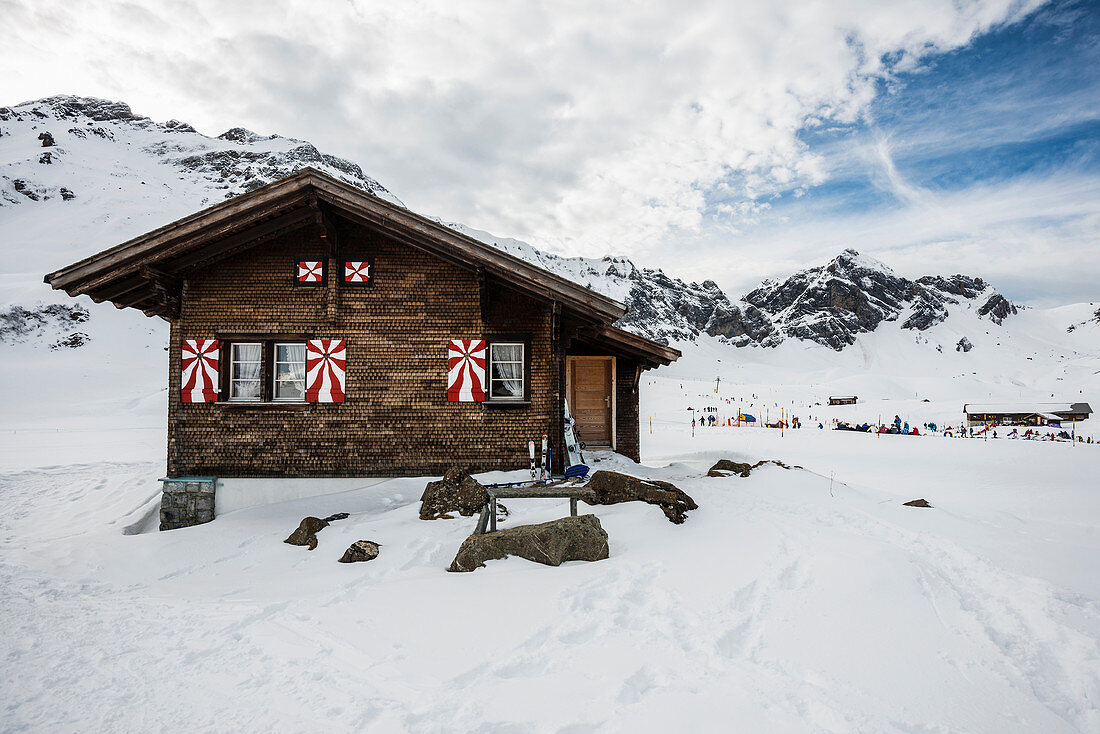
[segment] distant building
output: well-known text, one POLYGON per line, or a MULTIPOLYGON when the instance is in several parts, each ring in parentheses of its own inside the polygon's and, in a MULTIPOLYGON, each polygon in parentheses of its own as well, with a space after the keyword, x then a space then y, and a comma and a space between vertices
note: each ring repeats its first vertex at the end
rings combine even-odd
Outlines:
POLYGON ((1040 426, 1056 423, 1086 420, 1093 411, 1088 403, 1003 403, 999 404, 965 404, 963 409, 969 426, 981 425, 993 422, 1000 424, 1040 426))
POLYGON ((829 396, 829 405, 852 405, 856 404, 858 400, 858 396, 829 396))

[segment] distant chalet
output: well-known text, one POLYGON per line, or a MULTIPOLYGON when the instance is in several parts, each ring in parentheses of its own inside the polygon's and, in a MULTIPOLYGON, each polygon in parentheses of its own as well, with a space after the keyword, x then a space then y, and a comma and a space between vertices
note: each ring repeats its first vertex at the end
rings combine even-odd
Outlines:
POLYGON ((612 326, 627 311, 623 304, 310 168, 197 213, 45 276, 51 287, 161 317, 171 322, 167 477, 378 477, 440 474, 457 464, 478 471, 526 467, 529 440, 549 434, 555 472, 563 471, 564 398, 568 398, 582 441, 639 459, 639 373, 677 360, 680 352, 612 326))
POLYGON ((858 396, 829 396, 829 405, 852 405, 856 404, 858 400, 858 396))
POLYGON ((980 425, 994 422, 1002 424, 1042 426, 1053 423, 1087 420, 1093 411, 1088 403, 1030 403, 964 404, 964 412, 969 425, 980 425))

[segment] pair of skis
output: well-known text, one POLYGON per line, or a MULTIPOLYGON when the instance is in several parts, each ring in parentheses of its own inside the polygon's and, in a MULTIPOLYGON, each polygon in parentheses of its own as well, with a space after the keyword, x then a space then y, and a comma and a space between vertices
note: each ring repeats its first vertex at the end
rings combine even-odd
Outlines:
POLYGON ((544 433, 541 439, 541 466, 536 468, 536 445, 534 440, 530 440, 528 444, 530 463, 531 481, 539 481, 548 479, 550 476, 550 462, 548 434, 544 433))

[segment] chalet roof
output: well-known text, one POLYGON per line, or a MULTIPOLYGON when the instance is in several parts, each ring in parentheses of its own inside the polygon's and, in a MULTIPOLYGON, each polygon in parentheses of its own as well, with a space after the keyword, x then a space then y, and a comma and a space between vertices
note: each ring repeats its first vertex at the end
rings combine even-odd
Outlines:
POLYGON ((606 326, 595 333, 592 340, 596 343, 610 351, 638 359, 644 368, 654 368, 660 366, 666 366, 677 360, 682 354, 679 350, 665 346, 613 326, 606 326))
POLYGON ((964 413, 972 415, 980 414, 1024 415, 1070 413, 1089 413, 1093 412, 1088 403, 1047 403, 1008 403, 964 404, 964 413))
MULTIPOLYGON (((543 300, 558 302, 577 319, 605 327, 623 316, 627 309, 623 304, 417 214, 340 181, 316 169, 306 168, 292 175, 169 224, 44 276, 46 283, 71 295, 87 295, 97 302, 110 301, 120 308, 134 307, 148 314, 168 317, 173 289, 178 289, 179 280, 190 269, 247 249, 282 233, 313 224, 323 227, 333 213, 492 279, 504 280, 510 287, 543 300)), ((641 340, 654 347, 664 348, 647 340, 641 340)))

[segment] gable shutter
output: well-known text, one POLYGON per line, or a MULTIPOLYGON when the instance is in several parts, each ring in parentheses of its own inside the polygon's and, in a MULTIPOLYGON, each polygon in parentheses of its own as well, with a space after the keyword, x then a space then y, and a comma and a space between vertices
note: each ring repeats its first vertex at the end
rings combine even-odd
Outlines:
POLYGON ((181 350, 181 401, 187 403, 217 402, 218 396, 219 340, 183 340, 181 350))
POLYGON ((346 339, 316 339, 307 341, 306 366, 306 402, 338 403, 345 401, 345 381, 346 339))
POLYGON ((297 281, 301 283, 318 283, 322 282, 323 272, 323 262, 319 261, 299 261, 297 264, 297 281))
POLYGON ((482 340, 450 340, 448 347, 448 400, 466 402, 485 401, 486 342, 482 340))
POLYGON ((367 261, 345 261, 344 279, 346 283, 369 283, 371 264, 369 260, 367 261))

